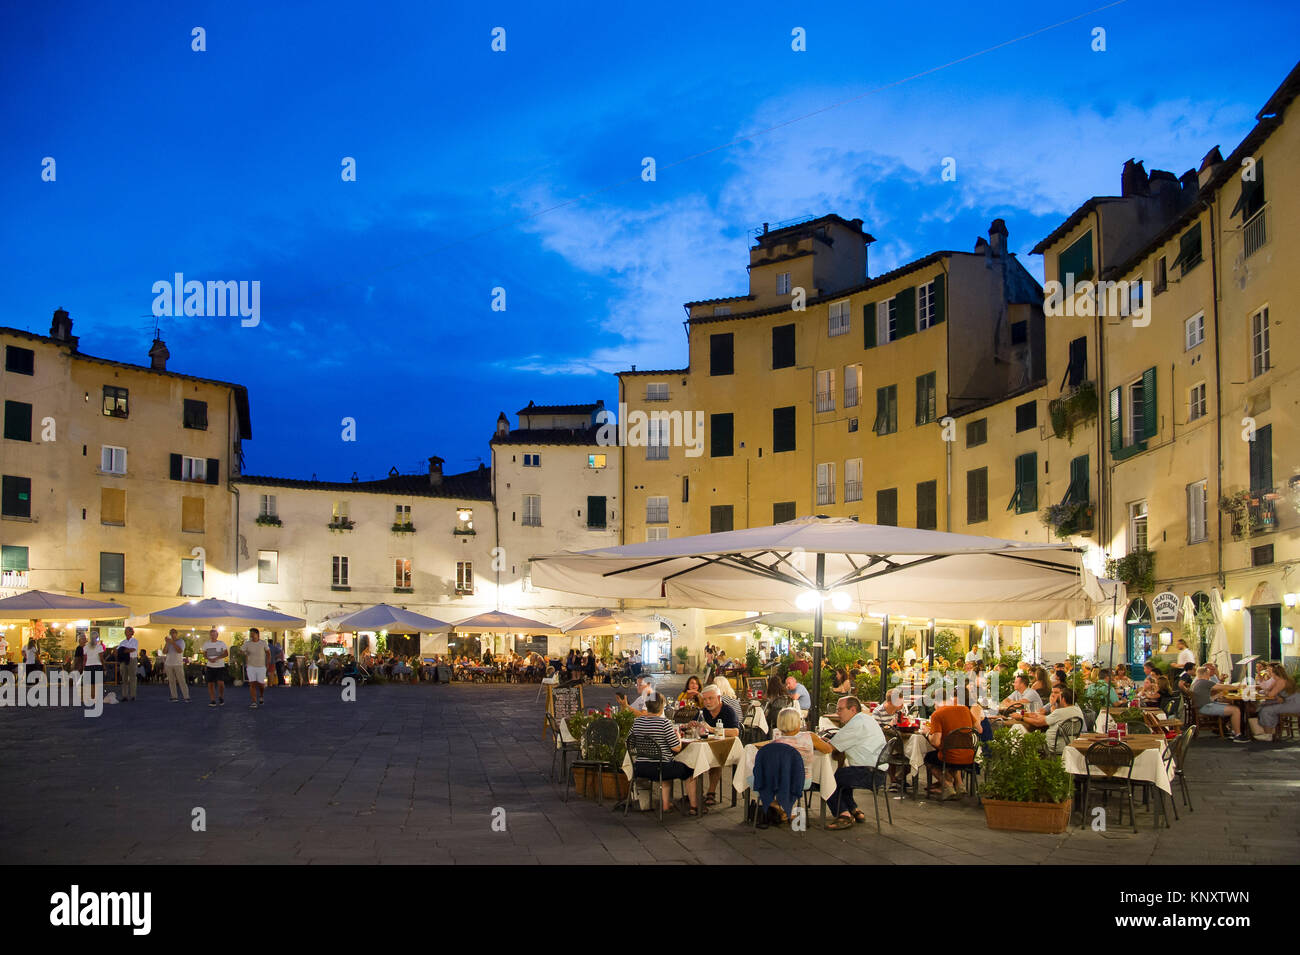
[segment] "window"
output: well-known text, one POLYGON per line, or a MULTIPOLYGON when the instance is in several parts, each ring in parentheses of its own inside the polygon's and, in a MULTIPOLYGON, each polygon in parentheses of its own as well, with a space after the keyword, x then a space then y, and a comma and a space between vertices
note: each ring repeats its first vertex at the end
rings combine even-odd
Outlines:
POLYGON ((192 399, 184 399, 183 420, 183 426, 188 429, 207 430, 208 424, 206 402, 192 399))
POLYGON ((540 453, 526 453, 522 456, 524 457, 523 465, 526 467, 540 467, 540 453))
POLYGON ((1126 420, 1128 444, 1134 444, 1144 439, 1145 405, 1145 395, 1144 382, 1140 379, 1128 385, 1129 405, 1129 413, 1126 420))
POLYGON ((1109 421, 1111 450, 1119 460, 1145 448, 1144 441, 1158 434, 1158 422, 1156 392, 1156 369, 1152 367, 1146 370, 1140 379, 1131 383, 1128 387, 1117 387, 1111 390, 1109 397, 1109 421), (1129 407, 1123 407, 1126 399, 1129 407))
POLYGON ((0 480, 0 514, 6 517, 31 518, 31 482, 29 478, 9 475, 4 475, 0 480))
POLYGON ((1204 417, 1207 413, 1207 384, 1203 382, 1194 386, 1189 390, 1188 413, 1187 419, 1189 423, 1204 417))
POLYGON ((734 416, 731 412, 721 414, 712 414, 710 426, 711 438, 711 457, 733 456, 733 443, 734 416))
POLYGON ((457 524, 453 533, 464 534, 474 534, 473 519, 473 509, 468 507, 459 507, 457 510, 457 524))
POLYGON ((982 418, 967 423, 966 430, 966 447, 970 448, 982 445, 987 442, 987 418, 982 418))
POLYGON ((669 529, 665 526, 653 526, 646 529, 646 541, 651 542, 660 541, 669 539, 669 529))
POLYGON ((1274 545, 1272 544, 1251 547, 1251 566, 1256 567, 1268 565, 1274 563, 1274 545))
POLYGON ((456 594, 461 595, 472 595, 474 591, 474 580, 472 562, 468 561, 457 561, 456 566, 456 594))
POLYGON ((1167 290, 1167 264, 1165 256, 1159 256, 1155 263, 1153 290, 1155 294, 1160 294, 1167 290))
POLYGON ((647 500, 647 509, 646 524, 666 524, 669 518, 668 513, 669 500, 667 496, 649 496, 647 500))
POLYGON ((778 295, 787 295, 791 293, 791 272, 783 272, 776 275, 776 286, 778 295))
POLYGON ((844 502, 862 501, 862 458, 846 460, 845 465, 845 485, 844 502))
POLYGON ((1129 315, 1135 315, 1139 314, 1143 311, 1145 303, 1145 283, 1140 279, 1129 285, 1129 315))
POLYGON ((1087 337, 1079 337, 1071 341, 1068 347, 1068 366, 1061 387, 1061 391, 1067 387, 1074 388, 1080 385, 1087 376, 1087 337))
POLYGON ((30 442, 32 430, 32 405, 28 403, 6 400, 4 404, 4 439, 30 442))
POLYGON ((858 364, 844 366, 844 407, 847 408, 858 406, 862 379, 862 366, 858 364))
POLYGON ((835 464, 831 463, 818 463, 817 468, 817 485, 816 492, 818 505, 835 504, 835 493, 836 485, 835 464))
POLYGON ((201 562, 192 557, 181 558, 181 575, 180 596, 202 598, 204 594, 204 570, 201 562))
POLYGON ((1128 546, 1129 554, 1138 551, 1144 551, 1148 549, 1148 515, 1147 502, 1143 500, 1129 504, 1128 546))
POLYGON ((125 592, 124 583, 124 554, 100 552, 100 576, 99 591, 106 593, 121 593, 125 592))
POLYGON ((25 588, 29 586, 29 548, 25 546, 2 545, 0 549, 0 586, 4 587, 25 588))
POLYGON ((930 423, 937 420, 936 401, 936 372, 931 372, 916 378, 916 422, 918 426, 930 423))
POLYGON ((183 532, 189 532, 202 533, 205 529, 205 502, 203 497, 182 496, 182 513, 181 528, 183 532))
POLYGON ((710 533, 718 533, 734 530, 734 514, 732 505, 713 505, 710 509, 710 533))
POLYGON ((587 496, 587 529, 606 529, 607 525, 606 496, 587 496))
POLYGON ((1037 510, 1037 453, 1026 453, 1018 456, 1015 460, 1015 489, 1007 508, 1018 514, 1031 513, 1037 510))
POLYGON ((917 287, 918 330, 925 330, 935 323, 936 307, 935 282, 933 281, 917 287))
POLYGON ((215 483, 215 479, 210 481, 207 466, 210 460, 215 465, 215 460, 173 454, 171 460, 172 479, 198 483, 215 483))
POLYGON ((1271 364, 1269 315, 1268 308, 1264 307, 1251 316, 1251 361, 1252 377, 1256 377, 1270 370, 1271 364))
POLYGON ((876 343, 883 344, 894 341, 898 338, 898 308, 897 297, 877 303, 876 324, 876 343))
POLYGON ((1206 541, 1208 537, 1208 510, 1207 479, 1187 485, 1187 512, 1188 544, 1206 541))
POLYGON ((796 515, 795 512, 796 504, 792 501, 787 502, 778 502, 773 505, 773 524, 779 524, 794 520, 796 515))
POLYGON ((682 475, 682 503, 689 503, 689 475, 682 475))
POLYGON ((5 371, 12 373, 27 375, 34 375, 34 350, 12 345, 6 345, 5 371))
POLYGON ((848 419, 848 433, 856 433, 859 429, 859 419, 855 417, 848 419))
POLYGON ((349 588, 349 558, 345 556, 340 556, 336 555, 332 557, 332 587, 339 588, 349 588))
POLYGON ((983 523, 988 517, 988 470, 986 466, 976 469, 967 471, 967 524, 983 523))
POLYGON ((849 333, 851 321, 850 316, 850 303, 847 299, 842 301, 831 303, 829 307, 829 320, 828 337, 835 337, 849 333))
POLYGON ((1202 261, 1201 227, 1199 222, 1180 237, 1179 241, 1180 251, 1171 267, 1181 266, 1181 276, 1185 276, 1202 261))
POLYGON ((1091 230, 1073 243, 1058 256, 1058 278, 1062 285, 1076 284, 1093 276, 1093 255, 1091 230))
POLYGON ((101 524, 116 526, 124 526, 126 514, 126 493, 124 489, 118 488, 101 488, 101 524))
POLYGON ((1269 493, 1273 491, 1272 447, 1271 434, 1271 425, 1257 429, 1249 445, 1249 467, 1250 489, 1253 494, 1269 493))
POLYGON ((606 454, 589 454, 588 459, 588 469, 604 469, 607 465, 607 458, 606 454))
POLYGON ((731 314, 731 306, 715 306, 713 310, 714 317, 727 316, 731 314))
POLYGON ((933 530, 937 528, 937 481, 931 480, 916 484, 916 525, 918 529, 933 530))
POLYGON ((796 450, 796 410, 794 406, 773 409, 773 451, 777 453, 796 450))
POLYGON ((258 575, 258 582, 262 584, 278 584, 278 551, 270 550, 259 550, 257 559, 258 575))
POLYGON ((876 523, 880 525, 897 526, 898 522, 898 497, 896 488, 877 490, 876 511, 876 523))
POLYGON ((394 590, 400 590, 411 591, 412 585, 411 558, 396 557, 394 567, 395 571, 394 584, 394 590))
POLYGON ((795 331, 795 325, 789 324, 772 328, 772 368, 775 369, 795 366, 796 362, 795 331))
POLYGON ((1263 207, 1265 203, 1265 196, 1263 170, 1263 159, 1256 159, 1251 170, 1251 179, 1244 179, 1245 169, 1241 178, 1241 190, 1239 197, 1230 214, 1229 219, 1241 213, 1243 222, 1249 222, 1263 207))
POLYGON ((1185 321, 1185 350, 1189 350, 1202 344, 1205 340, 1204 313, 1200 312, 1185 321))
POLYGON ((667 382, 660 383, 656 382, 654 383, 647 383, 645 398, 646 401, 665 401, 669 400, 669 387, 667 382))
POLYGON ((128 389, 104 385, 103 390, 103 415, 121 418, 128 418, 128 389))
POLYGON ((1070 480, 1063 503, 1073 503, 1087 505, 1090 500, 1090 479, 1089 456, 1085 454, 1072 459, 1070 463, 1070 480))
POLYGON ((332 502, 332 509, 331 513, 332 523, 345 523, 349 521, 349 501, 345 500, 336 500, 332 502))
POLYGON ((1036 401, 1030 401, 1016 407, 1016 432, 1020 432, 1037 427, 1037 405, 1036 401))
POLYGON ((734 375, 734 334, 730 333, 710 335, 710 376, 734 375))
POLYGON ((125 475, 127 466, 126 448, 113 446, 101 446, 101 461, 100 470, 108 474, 125 475))
POLYGON ((877 388, 877 406, 876 417, 873 430, 877 435, 891 434, 897 432, 897 385, 877 388))
POLYGON ((277 497, 273 494, 261 494, 259 497, 259 517, 268 517, 273 518, 277 516, 277 497))
POLYGON ((646 460, 668 460, 671 421, 653 417, 648 422, 646 453, 646 460))
POLYGON ((540 505, 540 495, 536 494, 524 494, 523 499, 522 522, 523 526, 541 526, 540 505))
POLYGON ((1012 346, 1026 344, 1028 340, 1028 321, 1019 321, 1011 323, 1010 328, 1010 342, 1012 346))
POLYGON ((835 398, 834 394, 835 384, 835 374, 834 370, 817 371, 816 384, 816 411, 825 412, 835 410, 835 398))
POLYGON ((412 526, 411 509, 410 505, 400 504, 395 504, 395 509, 394 526, 401 528, 408 528, 412 526))

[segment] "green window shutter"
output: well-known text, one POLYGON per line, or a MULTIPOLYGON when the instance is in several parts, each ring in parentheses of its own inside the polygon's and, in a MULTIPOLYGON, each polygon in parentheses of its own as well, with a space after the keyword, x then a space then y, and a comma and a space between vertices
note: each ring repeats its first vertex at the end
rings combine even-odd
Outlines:
POLYGON ((1073 243, 1058 256, 1058 267, 1059 279, 1062 284, 1068 284, 1071 274, 1076 284, 1092 277, 1093 271, 1092 238, 1090 230, 1073 243))
POLYGON ((25 572, 29 571, 28 547, 22 546, 4 545, 0 550, 0 570, 20 572, 25 572))
POLYGON ((945 308, 946 304, 945 289, 945 275, 940 273, 933 279, 934 285, 933 291, 934 303, 934 312, 932 321, 932 325, 943 322, 945 318, 945 308))
POLYGON ((1090 498, 1089 455, 1081 455, 1071 460, 1071 499, 1076 502, 1086 504, 1090 498))
POLYGON ((1157 437, 1159 420, 1157 412, 1156 367, 1146 369, 1142 376, 1143 386, 1143 432, 1141 440, 1157 437))
POLYGON ((1037 510, 1037 494, 1036 453, 1029 453, 1018 456, 1016 463, 1017 489, 1016 498, 1016 513, 1027 513, 1037 510))
POLYGON ((888 388, 882 387, 877 389, 877 411, 873 431, 878 434, 886 433, 889 418, 888 413, 889 406, 888 395, 888 388))
POLYGON ((877 307, 876 303, 869 303, 863 306, 864 348, 871 348, 875 347, 877 343, 876 334, 876 313, 877 307))
POLYGON ((916 289, 912 286, 899 291, 895 297, 897 312, 896 323, 897 337, 900 338, 916 333, 916 289))
POLYGON ((1110 391, 1109 404, 1110 447, 1113 453, 1121 450, 1123 437, 1121 418, 1121 388, 1115 388, 1110 391))

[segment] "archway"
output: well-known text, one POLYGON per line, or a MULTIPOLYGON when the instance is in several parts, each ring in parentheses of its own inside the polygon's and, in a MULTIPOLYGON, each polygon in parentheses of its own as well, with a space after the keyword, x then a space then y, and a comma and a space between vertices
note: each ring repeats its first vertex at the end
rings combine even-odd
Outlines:
POLYGON ((1129 604, 1126 615, 1126 658, 1129 663, 1139 665, 1149 660, 1152 654, 1152 615, 1149 607, 1143 598, 1137 598, 1129 604))

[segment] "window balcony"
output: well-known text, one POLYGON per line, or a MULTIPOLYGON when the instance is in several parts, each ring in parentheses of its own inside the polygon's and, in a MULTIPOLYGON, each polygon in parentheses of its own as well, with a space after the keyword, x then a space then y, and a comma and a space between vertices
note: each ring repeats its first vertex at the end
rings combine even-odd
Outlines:
MULTIPOLYGON (((862 481, 845 481, 845 503, 862 501, 862 481)), ((829 503, 835 503, 831 500, 829 503)))
POLYGON ((659 508, 657 507, 648 508, 646 520, 647 524, 668 524, 668 507, 659 508))
POLYGON ((827 505, 836 503, 835 498, 835 486, 817 485, 817 505, 827 505))
POLYGON ((414 533, 416 530, 415 526, 409 522, 395 522, 391 527, 391 531, 394 533, 414 533))
POLYGON ((1258 534, 1272 533, 1278 529, 1277 502, 1282 499, 1282 489, 1274 488, 1242 492, 1225 496, 1220 503, 1221 509, 1232 517, 1231 533, 1236 540, 1245 539, 1258 534))
POLYGON ((816 396, 816 410, 819 412, 826 412, 835 410, 834 394, 823 392, 819 392, 816 396))
POLYGON ((345 517, 332 519, 327 525, 328 529, 341 531, 354 529, 355 522, 345 517))
POLYGON ((844 407, 846 408, 858 406, 859 401, 859 388, 846 388, 844 396, 844 407))
POLYGON ((646 450, 646 460, 667 460, 669 456, 668 452, 669 450, 666 445, 647 445, 646 450))
POLYGON ((29 588, 29 571, 6 570, 0 573, 0 587, 8 588, 25 589, 29 588))
POLYGON ((277 515, 267 514, 261 514, 256 519, 255 523, 261 526, 273 526, 278 527, 282 526, 282 521, 277 515))
POLYGON ((1267 241, 1266 222, 1267 206, 1263 206, 1243 225, 1244 256, 1249 257, 1261 248, 1267 241))

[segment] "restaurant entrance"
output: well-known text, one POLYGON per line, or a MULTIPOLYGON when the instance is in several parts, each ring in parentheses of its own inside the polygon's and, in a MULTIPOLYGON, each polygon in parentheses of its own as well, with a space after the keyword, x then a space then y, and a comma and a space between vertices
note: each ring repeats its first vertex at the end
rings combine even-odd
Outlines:
POLYGON ((1127 635, 1126 658, 1130 665, 1140 665, 1149 660, 1152 654, 1151 631, 1152 617, 1149 607, 1143 599, 1139 598, 1131 602, 1128 609, 1126 629, 1127 635))
POLYGON ((672 650, 672 632, 662 621, 657 632, 642 635, 641 656, 645 670, 653 670, 657 672, 667 672, 669 668, 672 650))

